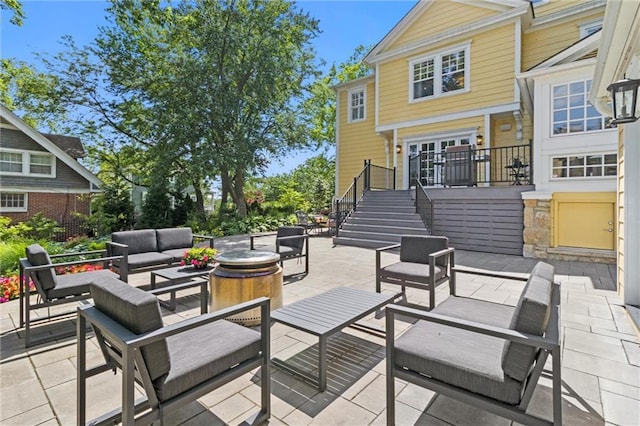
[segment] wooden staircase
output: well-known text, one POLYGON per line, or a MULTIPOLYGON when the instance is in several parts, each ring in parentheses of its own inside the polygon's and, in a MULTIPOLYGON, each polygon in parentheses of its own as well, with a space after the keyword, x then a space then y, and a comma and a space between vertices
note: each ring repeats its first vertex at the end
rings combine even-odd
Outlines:
POLYGON ((416 212, 414 201, 409 190, 368 190, 364 195, 362 199, 357 205, 356 209, 347 219, 339 230, 338 237, 334 237, 334 245, 345 245, 369 248, 378 248, 400 242, 401 236, 406 234, 417 235, 426 235, 430 234, 420 217, 416 212))

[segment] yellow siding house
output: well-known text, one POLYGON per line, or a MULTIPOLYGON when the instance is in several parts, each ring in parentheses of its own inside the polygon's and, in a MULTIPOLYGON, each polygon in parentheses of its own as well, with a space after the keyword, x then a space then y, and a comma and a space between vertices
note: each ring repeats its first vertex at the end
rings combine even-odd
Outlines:
POLYGON ((471 186, 481 192, 486 187, 503 187, 525 183, 528 187, 522 193, 524 209, 523 254, 530 257, 614 261, 616 209, 617 132, 608 125, 609 119, 589 104, 589 96, 606 2, 602 0, 472 0, 427 0, 418 2, 369 53, 365 60, 373 68, 373 75, 336 86, 338 100, 336 142, 336 197, 341 197, 363 167, 363 162, 370 159, 372 164, 396 169, 397 190, 410 188, 417 176, 426 189, 456 191, 442 176, 447 147, 471 145, 478 161, 471 186), (514 177, 512 165, 521 160, 525 163, 523 178, 514 177), (432 160, 421 161, 418 172, 412 157, 432 160))

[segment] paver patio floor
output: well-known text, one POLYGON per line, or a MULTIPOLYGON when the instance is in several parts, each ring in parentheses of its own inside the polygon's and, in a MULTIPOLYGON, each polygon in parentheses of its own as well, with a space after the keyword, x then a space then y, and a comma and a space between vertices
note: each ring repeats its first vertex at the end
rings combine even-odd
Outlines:
MULTIPOLYGON (((563 364, 563 419, 565 424, 628 425, 640 424, 640 337, 627 317, 622 302, 613 288, 615 269, 614 265, 551 261, 556 267, 556 279, 562 287, 563 364)), ((329 339, 328 390, 320 394, 314 386, 274 366, 272 373, 272 414, 270 425, 354 425, 385 424, 385 366, 384 339, 349 328, 329 339)), ((18 323, 18 300, 0 305, 0 425, 75 425, 76 353, 75 337, 25 349, 18 323)), ((284 304, 288 304, 340 286, 346 286, 375 291, 375 254, 373 250, 332 245, 330 237, 311 237, 310 274, 301 276, 305 265, 292 260, 285 262, 284 304)), ((246 374, 246 380, 238 379, 170 415, 165 425, 205 425, 238 424, 258 409, 260 394, 255 374, 246 374)), ((397 381, 397 424, 507 425, 511 422, 410 384, 397 381)), ((310 369, 317 364, 317 338, 280 324, 273 324, 271 355, 310 369)), ((514 305, 523 286, 520 282, 462 274, 458 276, 458 294, 514 305)), ((88 417, 93 417, 117 407, 120 401, 120 379, 109 371, 89 380, 88 417)), ((456 251, 456 263, 470 267, 526 273, 536 264, 536 259, 456 251)), ((162 310, 165 323, 173 323, 199 314, 199 298, 191 291, 178 294, 178 309, 174 312, 162 310)), ((528 410, 551 419, 551 395, 550 380, 542 378, 528 410)), ((230 238, 215 244, 223 249, 248 248, 248 238, 230 238)), ((407 298, 414 303, 428 304, 428 293, 409 289, 407 298)), ((53 328, 72 326, 69 320, 38 326, 39 332, 49 333, 53 328)), ((149 284, 149 272, 130 275, 131 285, 149 284)), ((97 365, 101 356, 91 338, 89 365, 97 365)), ((384 327, 384 319, 372 314, 364 320, 374 326, 384 327)), ((446 284, 436 291, 437 301, 444 300, 449 294, 446 284)), ((401 334, 410 324, 397 322, 396 333, 401 334)), ((385 291, 398 291, 397 286, 382 286, 385 291)), ((386 254, 382 261, 391 262, 394 255, 386 254)))

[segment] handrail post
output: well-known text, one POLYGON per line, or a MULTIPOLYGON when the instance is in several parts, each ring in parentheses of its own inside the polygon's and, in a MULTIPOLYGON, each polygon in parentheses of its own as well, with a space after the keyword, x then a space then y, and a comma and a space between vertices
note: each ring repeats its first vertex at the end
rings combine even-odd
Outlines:
POLYGON ((340 208, 339 210, 340 204, 340 200, 337 199, 335 202, 335 237, 338 237, 338 233, 340 222, 340 208))
POLYGON ((393 170, 393 188, 391 189, 395 190, 396 188, 396 181, 397 167, 394 167, 393 170))
POLYGON ((354 190, 353 191, 353 197, 352 201, 353 203, 352 210, 354 211, 356 210, 357 196, 357 179, 358 178, 354 177, 353 186, 354 190))

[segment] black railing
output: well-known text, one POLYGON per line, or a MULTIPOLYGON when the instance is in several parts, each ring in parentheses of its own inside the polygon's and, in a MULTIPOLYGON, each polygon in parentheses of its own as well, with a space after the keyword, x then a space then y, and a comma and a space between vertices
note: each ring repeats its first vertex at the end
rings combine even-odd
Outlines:
POLYGON ((428 230, 429 234, 432 234, 433 226, 433 204, 424 187, 418 180, 414 180, 413 183, 415 186, 415 192, 416 213, 418 213, 428 230))
POLYGON ((450 147, 444 152, 421 152, 409 158, 409 176, 410 182, 416 180, 426 187, 476 186, 480 184, 496 184, 529 185, 533 181, 532 146, 528 144, 496 148, 477 148, 472 145, 466 145, 450 147))
POLYGON ((353 182, 343 195, 343 196, 335 201, 335 236, 337 237, 342 224, 356 209, 357 204, 362 198, 367 190, 372 189, 395 189, 396 179, 396 168, 391 169, 379 166, 371 165, 371 160, 365 160, 363 169, 358 176, 354 177, 353 182))

